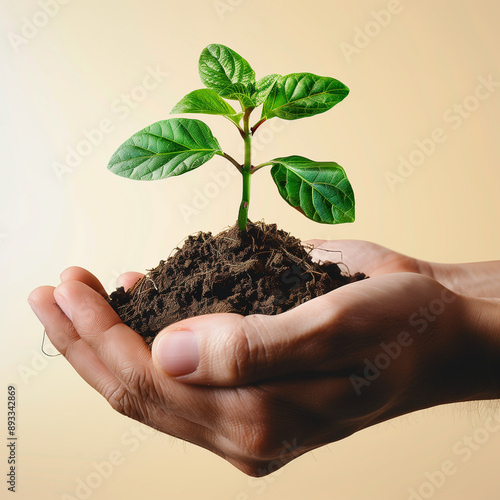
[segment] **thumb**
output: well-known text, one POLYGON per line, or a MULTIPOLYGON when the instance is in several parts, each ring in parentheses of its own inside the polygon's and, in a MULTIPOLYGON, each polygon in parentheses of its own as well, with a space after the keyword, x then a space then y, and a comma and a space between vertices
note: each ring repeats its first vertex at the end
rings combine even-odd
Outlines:
POLYGON ((331 369, 331 343, 329 339, 332 329, 329 325, 334 321, 335 311, 331 300, 325 295, 312 300, 289 311, 275 316, 259 315, 242 316, 237 314, 213 314, 186 319, 169 326, 158 334, 153 344, 152 352, 155 365, 158 370, 185 383, 225 386, 241 385, 301 371, 311 371, 331 369))

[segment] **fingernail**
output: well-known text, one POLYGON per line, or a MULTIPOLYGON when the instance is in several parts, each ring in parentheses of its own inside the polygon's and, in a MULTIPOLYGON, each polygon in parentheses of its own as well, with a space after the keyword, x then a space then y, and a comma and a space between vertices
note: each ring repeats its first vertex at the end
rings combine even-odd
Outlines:
POLYGON ((45 326, 43 314, 42 313, 39 309, 37 304, 28 298, 28 302, 32 310, 40 322, 45 326))
POLYGON ((165 334, 160 339, 156 351, 158 361, 163 370, 172 376, 180 376, 189 374, 193 372, 197 369, 199 362, 199 352, 197 335, 189 331, 177 331, 165 334))
POLYGON ((59 292, 58 293, 57 288, 54 293, 54 297, 57 303, 60 308, 68 318, 72 321, 72 317, 71 310, 68 304, 66 297, 59 292))
POLYGON ((125 287, 125 284, 121 275, 116 279, 116 288, 125 287))

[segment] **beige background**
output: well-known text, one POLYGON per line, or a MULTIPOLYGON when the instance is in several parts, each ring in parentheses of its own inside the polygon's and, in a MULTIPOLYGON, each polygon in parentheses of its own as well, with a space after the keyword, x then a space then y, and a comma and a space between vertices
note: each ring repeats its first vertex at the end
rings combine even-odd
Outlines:
MULTIPOLYGON (((369 429, 303 457, 266 479, 250 479, 208 452, 161 435, 148 435, 134 422, 111 411, 106 402, 77 376, 64 359, 40 357, 41 328, 25 301, 30 290, 41 284, 57 284, 59 272, 70 264, 90 268, 111 291, 118 273, 152 267, 188 234, 200 230, 218 231, 235 222, 240 186, 234 175, 229 186, 219 186, 201 213, 183 218, 179 204, 190 205, 216 173, 227 169, 222 158, 184 177, 155 183, 136 183, 111 175, 104 167, 117 146, 134 132, 168 115, 170 108, 187 92, 200 87, 196 64, 200 51, 210 42, 226 43, 248 59, 259 75, 305 71, 337 77, 350 87, 351 95, 330 113, 297 122, 269 123, 256 148, 256 161, 293 154, 338 162, 346 168, 357 197, 357 219, 354 224, 328 227, 308 221, 278 198, 267 171, 254 178, 251 218, 273 221, 300 238, 365 238, 421 258, 450 262, 496 259, 500 254, 500 234, 498 227, 500 168, 500 88, 495 89, 479 103, 472 97, 481 77, 500 82, 500 5, 495 1, 376 0, 371 2, 274 0, 167 1, 67 0, 48 18, 37 1, 1 1, 0 26, 0 123, 2 158, 0 242, 2 282, 1 357, 3 395, 9 382, 18 387, 19 478, 17 498, 42 500, 87 497, 75 491, 79 480, 91 480, 90 498, 207 499, 408 499, 412 488, 436 499, 499 498, 500 433, 481 432, 489 410, 462 405, 419 412, 369 429), (437 127, 447 138, 392 190, 386 178, 387 172, 397 173, 400 156, 418 158, 415 141, 429 138, 437 127), (53 168, 104 120, 111 129, 80 163, 62 175, 53 168), (455 464, 455 472, 437 489, 422 484, 449 459, 455 464), (108 460, 111 453, 122 460, 99 485, 92 463, 108 460), (457 452, 466 436, 475 434, 482 442, 465 463, 457 452), (165 73, 155 87, 144 93, 138 88, 150 67, 165 73), (453 106, 464 104, 471 112, 459 121, 453 106), (129 105, 119 104, 124 93, 137 97, 129 105), (373 13, 390 8, 398 13, 379 15, 377 22, 373 13), (31 20, 42 26, 29 28, 31 20)), ((205 118, 225 149, 237 155, 240 141, 229 123, 215 116, 205 118)), ((6 470, 5 449, 0 455, 1 471, 6 470)), ((2 415, 0 436, 7 430, 2 415)), ((5 416, 5 394, 0 406, 5 416)))

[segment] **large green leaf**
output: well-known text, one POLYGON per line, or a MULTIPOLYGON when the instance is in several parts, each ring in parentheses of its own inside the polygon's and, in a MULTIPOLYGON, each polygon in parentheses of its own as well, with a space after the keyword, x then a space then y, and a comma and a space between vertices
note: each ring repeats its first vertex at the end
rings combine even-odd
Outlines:
POLYGON ((263 77, 255 83, 255 91, 252 97, 255 101, 255 105, 258 106, 264 103, 272 90, 275 84, 281 76, 277 74, 272 74, 263 77))
POLYGON ((222 154, 218 141, 213 136, 208 126, 201 121, 184 118, 174 118, 157 122, 136 133, 118 148, 109 162, 108 167, 115 174, 135 180, 156 180, 182 174, 198 167, 208 161, 216 154, 222 154))
POLYGON ((237 99, 247 107, 252 106, 253 102, 251 97, 255 84, 255 73, 247 61, 234 51, 226 46, 218 44, 211 44, 202 51, 199 61, 199 71, 201 79, 206 87, 215 91, 222 97, 230 99, 237 99))
POLYGON ((174 107, 170 114, 195 113, 219 115, 225 116, 238 123, 240 121, 242 114, 237 112, 223 99, 214 91, 210 89, 199 89, 188 94, 179 101, 174 107))
POLYGON ((277 117, 288 120, 293 120, 316 115, 325 112, 344 99, 349 94, 349 89, 339 81, 330 77, 323 77, 308 73, 293 73, 281 78, 270 93, 263 106, 262 117, 267 118, 277 117))
POLYGON ((355 208, 354 193, 343 168, 334 162, 316 162, 300 156, 291 156, 272 160, 271 174, 277 186, 281 196, 293 207, 298 209, 311 219, 317 222, 335 224, 340 223, 353 222, 355 218, 355 208))

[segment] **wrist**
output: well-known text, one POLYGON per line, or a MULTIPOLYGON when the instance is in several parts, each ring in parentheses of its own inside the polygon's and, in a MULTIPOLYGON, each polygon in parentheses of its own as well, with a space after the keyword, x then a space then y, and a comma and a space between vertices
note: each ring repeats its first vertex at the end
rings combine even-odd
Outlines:
POLYGON ((442 274, 442 270, 440 268, 440 264, 434 263, 419 259, 415 259, 417 271, 419 275, 420 274, 431 278, 439 282, 442 282, 437 278, 442 274))
POLYGON ((424 261, 419 260, 418 263, 420 269, 420 273, 432 278, 442 284, 442 285, 456 293, 461 293, 466 292, 465 278, 463 275, 463 270, 460 265, 452 264, 446 264, 424 261))
POLYGON ((443 312, 441 318, 447 326, 438 337, 438 341, 433 345, 428 343, 423 347, 426 360, 425 369, 417 374, 418 383, 418 391, 411 396, 417 409, 451 403, 479 400, 500 399, 500 301, 467 297, 459 294, 454 294, 455 299, 451 302, 448 311, 443 312))
POLYGON ((432 278, 456 293, 472 297, 495 298, 500 298, 500 261, 479 262, 459 264, 446 264, 418 261, 419 265, 419 272, 432 278))
POLYGON ((500 398, 500 299, 464 298, 465 306, 464 310, 465 328, 464 336, 466 340, 465 347, 469 352, 464 361, 464 375, 469 378, 470 392, 468 400, 487 399, 495 399, 500 398))

